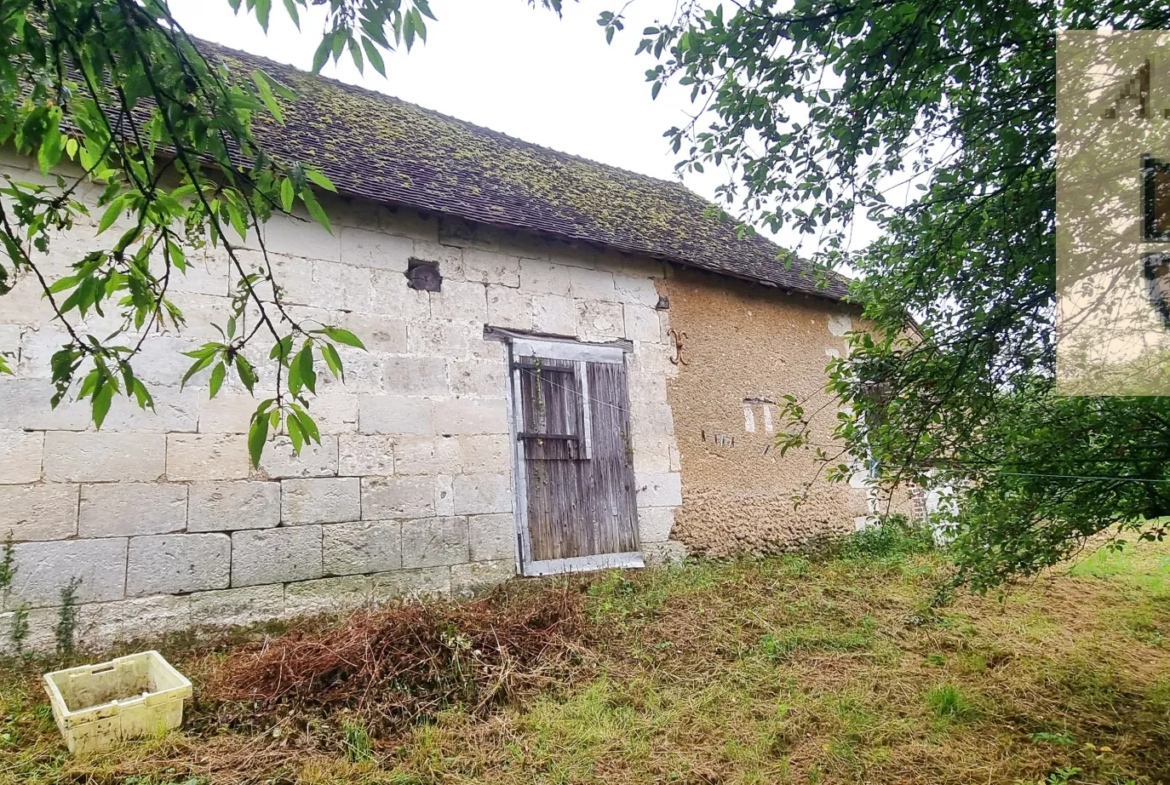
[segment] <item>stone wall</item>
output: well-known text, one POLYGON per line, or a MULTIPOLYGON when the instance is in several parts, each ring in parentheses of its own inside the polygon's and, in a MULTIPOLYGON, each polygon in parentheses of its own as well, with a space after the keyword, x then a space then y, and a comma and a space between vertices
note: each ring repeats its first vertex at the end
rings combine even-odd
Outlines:
MULTIPOLYGON (((665 312, 656 311, 661 264, 336 198, 326 204, 335 232, 306 221, 276 218, 265 228, 265 243, 295 315, 351 329, 370 351, 344 349, 345 385, 321 373, 312 409, 322 440, 295 458, 287 439, 276 437, 256 470, 249 463, 245 433, 257 401, 232 381, 211 400, 206 372, 178 389, 189 359, 179 353, 218 336, 208 322, 226 323, 230 277, 226 254, 211 247, 189 253, 190 271, 172 282, 172 297, 187 316, 188 327, 150 336, 134 368, 155 395, 157 413, 144 412, 118 399, 100 432, 93 429, 86 406, 67 403, 51 410, 50 356, 65 341, 33 279, 25 278, 0 301, 0 351, 12 352, 16 376, 0 378, 0 538, 12 533, 16 575, 0 606, 0 651, 11 648, 9 629, 21 615, 29 621, 28 649, 51 646, 63 588, 75 585, 79 640, 90 645, 199 625, 225 626, 350 608, 415 592, 463 592, 516 573, 505 345, 483 339, 485 325, 599 341, 629 339, 631 418, 643 548, 650 558, 672 551, 673 508, 681 502, 678 457, 665 385, 672 373, 665 312), (411 290, 403 274, 411 258, 438 262, 444 283, 437 294, 411 290)), ((92 222, 55 241, 43 267, 57 276, 86 250, 115 243, 117 229, 97 238, 92 222)), ((24 181, 40 178, 23 159, 8 155, 0 171, 24 181)), ((113 322, 94 316, 84 326, 102 336, 113 322)), ((243 243, 248 264, 260 260, 254 241, 243 243)), ((273 370, 260 362, 262 387, 272 384, 273 370)))
POLYGON ((811 440, 831 455, 836 454, 831 435, 838 409, 824 391, 826 364, 846 351, 844 336, 857 323, 857 312, 829 301, 693 271, 680 271, 659 283, 663 294, 669 295, 672 326, 682 335, 680 372, 669 384, 669 400, 673 411, 676 443, 681 454, 682 505, 674 534, 692 551, 716 555, 781 551, 811 538, 851 531, 867 515, 866 490, 862 483, 830 484, 822 481, 813 450, 795 450, 782 457, 775 447, 776 433, 789 425, 779 419, 784 394, 806 400, 805 409, 812 418, 811 440), (800 507, 794 507, 793 495, 804 494, 800 507))

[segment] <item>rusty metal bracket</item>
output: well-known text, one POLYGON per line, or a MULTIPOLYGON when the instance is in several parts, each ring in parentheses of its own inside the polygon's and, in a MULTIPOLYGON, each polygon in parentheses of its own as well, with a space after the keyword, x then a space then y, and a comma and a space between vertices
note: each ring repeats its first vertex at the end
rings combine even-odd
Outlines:
POLYGON ((689 338, 686 332, 679 332, 672 328, 668 331, 668 335, 673 339, 675 348, 675 356, 670 359, 671 363, 677 365, 689 365, 688 361, 683 358, 682 354, 684 347, 683 340, 689 338))

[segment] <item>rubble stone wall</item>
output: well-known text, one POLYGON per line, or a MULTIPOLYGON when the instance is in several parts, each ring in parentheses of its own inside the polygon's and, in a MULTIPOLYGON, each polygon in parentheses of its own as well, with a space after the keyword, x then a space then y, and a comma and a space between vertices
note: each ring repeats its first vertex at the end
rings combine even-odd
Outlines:
POLYGON ((815 450, 821 447, 834 465, 850 460, 831 439, 839 408, 825 391, 827 363, 846 352, 846 333, 861 326, 856 309, 813 296, 792 293, 695 271, 679 271, 660 282, 661 292, 669 297, 671 322, 682 342, 677 376, 669 381, 668 396, 674 419, 674 438, 681 455, 682 505, 672 534, 693 552, 713 555, 758 554, 787 550, 807 540, 845 533, 864 525, 867 513, 866 488, 857 475, 852 483, 826 483, 815 450), (781 417, 786 394, 796 396, 810 418, 811 447, 782 454, 776 447, 776 433, 795 427, 781 417))

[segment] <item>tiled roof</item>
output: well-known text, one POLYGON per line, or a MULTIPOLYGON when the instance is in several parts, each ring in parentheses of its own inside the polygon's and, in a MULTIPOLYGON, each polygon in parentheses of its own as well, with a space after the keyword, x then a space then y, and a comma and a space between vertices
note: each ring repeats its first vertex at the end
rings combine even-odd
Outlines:
POLYGON ((710 203, 680 184, 652 178, 541 147, 375 92, 319 77, 252 55, 208 44, 205 54, 223 58, 236 68, 261 68, 293 89, 299 98, 283 106, 285 126, 259 122, 255 132, 265 149, 273 155, 318 166, 343 194, 458 217, 464 220, 590 243, 839 301, 848 293, 844 277, 814 273, 809 265, 798 260, 790 266, 776 259, 781 248, 759 235, 738 238, 734 221, 712 216, 710 203))

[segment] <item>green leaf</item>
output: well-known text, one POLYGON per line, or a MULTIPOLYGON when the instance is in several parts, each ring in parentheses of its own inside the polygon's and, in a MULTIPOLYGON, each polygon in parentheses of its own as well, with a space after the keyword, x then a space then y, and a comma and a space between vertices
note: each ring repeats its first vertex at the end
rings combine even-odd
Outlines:
POLYGON ((323 37, 314 54, 312 65, 312 73, 318 74, 327 62, 332 48, 332 41, 333 33, 326 33, 323 37))
POLYGON ((105 418, 110 408, 115 389, 112 383, 107 380, 93 396, 92 409, 92 418, 96 429, 100 430, 105 418))
POLYGON ((76 276, 66 276, 58 280, 49 286, 49 293, 58 293, 74 287, 79 283, 79 278, 76 276))
POLYGON ((226 375, 226 366, 222 361, 217 363, 211 374, 209 398, 214 398, 222 385, 226 375))
POLYGON ((265 106, 268 110, 281 125, 285 124, 283 113, 269 83, 268 79, 262 71, 254 70, 251 75, 265 106))
POLYGON ((271 7, 271 0, 256 0, 255 6, 257 18, 263 30, 267 32, 269 27, 271 7))
POLYGON ((332 344, 326 343, 322 345, 322 354, 333 376, 344 382, 344 368, 341 360, 335 348, 332 344))
POLYGON ((269 355, 269 359, 278 359, 283 365, 292 350, 293 336, 290 334, 283 337, 273 345, 269 355))
POLYGON ((286 213, 291 211, 294 204, 295 196, 295 191, 291 179, 286 178, 281 183, 280 191, 281 195, 281 204, 282 208, 286 213))
POLYGON ((261 404, 254 415, 249 429, 248 442, 250 456, 253 467, 259 468, 259 463, 267 438, 269 426, 269 418, 265 411, 265 405, 261 404))
POLYGON ((168 238, 166 246, 169 257, 169 261, 181 272, 185 273, 187 268, 186 257, 181 246, 168 238))
POLYGON ((209 366, 214 362, 216 354, 212 352, 198 359, 188 370, 183 377, 180 386, 182 390, 185 386, 186 382, 192 377, 209 366))
POLYGON ((302 429, 305 433, 306 439, 314 442, 320 445, 320 434, 317 425, 311 416, 302 408, 294 405, 295 414, 299 419, 302 429))
POLYGON ((414 20, 414 27, 420 39, 425 43, 427 36, 427 30, 425 22, 417 8, 411 8, 408 14, 413 16, 414 20))
POLYGON ((312 169, 306 168, 305 175, 308 179, 322 188, 333 193, 337 192, 336 187, 324 173, 317 169, 312 169))
POLYGON ((0 241, 3 241, 8 257, 12 260, 20 260, 24 258, 23 250, 18 242, 6 232, 0 232, 0 241))
POLYGON ((135 378, 127 380, 127 391, 135 396, 136 401, 140 408, 144 410, 148 408, 153 411, 155 408, 153 398, 149 391, 140 380, 135 378))
POLYGON ((317 201, 310 190, 306 188, 301 192, 301 196, 312 217, 316 220, 332 235, 332 229, 328 217, 324 210, 317 201))
POLYGON ((361 50, 359 46, 356 38, 351 35, 348 41, 348 49, 351 57, 360 75, 364 73, 364 61, 361 50))
POLYGON ((386 73, 384 61, 380 51, 374 41, 366 37, 362 37, 362 46, 368 60, 377 72, 384 77, 386 77, 386 73))
POLYGON ((127 200, 127 194, 121 194, 107 208, 100 221, 97 233, 99 235, 109 229, 125 209, 127 200))
POLYGON ((289 16, 299 31, 300 29, 300 24, 299 13, 296 5, 295 0, 284 0, 284 5, 289 16))
POLYGON ((314 366, 313 348, 311 343, 307 342, 306 343, 293 362, 292 365, 298 369, 300 378, 304 386, 312 393, 316 393, 315 387, 316 377, 314 366))
POLYGON ((255 372, 250 362, 241 354, 236 354, 235 363, 237 374, 249 393, 254 395, 254 386, 257 379, 255 372))
POLYGON ((363 17, 360 21, 360 25, 364 34, 376 43, 376 44, 384 49, 392 51, 393 47, 388 40, 383 22, 373 20, 363 17))
POLYGON ((227 214, 232 227, 239 237, 243 238, 247 237, 249 215, 245 204, 236 191, 225 189, 223 193, 227 214))
POLYGON ((79 400, 91 397, 96 390, 101 379, 101 375, 99 369, 95 368, 88 373, 83 380, 78 390, 77 396, 79 400))
POLYGON ((366 348, 362 342, 356 335, 349 331, 341 328, 331 326, 327 326, 319 330, 330 339, 349 346, 365 350, 366 348))
POLYGON ((290 416, 285 419, 286 426, 295 454, 299 455, 304 441, 304 436, 298 418, 294 416, 290 416))
POLYGON ((301 374, 301 368, 298 354, 288 366, 287 386, 290 393, 294 396, 299 395, 304 385, 301 374))
POLYGON ((410 51, 415 39, 414 18, 410 12, 404 15, 402 29, 403 42, 405 43, 407 51, 410 51))
POLYGON ((60 107, 52 107, 46 115, 46 126, 37 155, 42 175, 47 175, 50 169, 57 164, 61 157, 63 150, 63 137, 60 131, 60 123, 63 115, 60 107))

